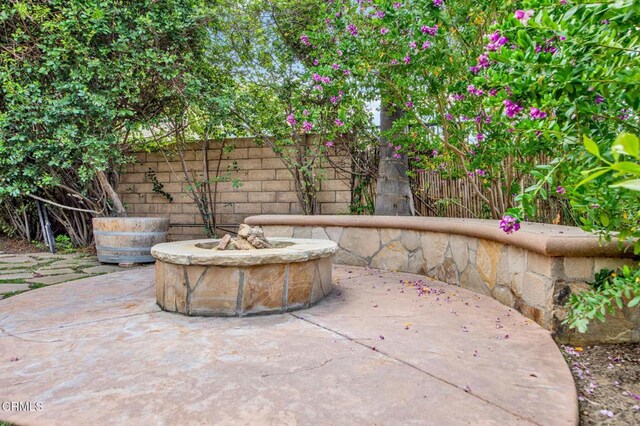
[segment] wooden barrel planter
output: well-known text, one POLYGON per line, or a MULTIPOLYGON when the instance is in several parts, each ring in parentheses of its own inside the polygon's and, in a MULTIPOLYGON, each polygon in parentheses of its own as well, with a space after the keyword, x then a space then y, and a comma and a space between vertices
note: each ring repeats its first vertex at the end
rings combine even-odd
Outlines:
POLYGON ((152 263, 156 260, 150 253, 151 247, 155 245, 166 241, 170 222, 168 218, 127 218, 118 217, 114 218, 93 218, 93 226, 98 260, 103 263, 152 263))

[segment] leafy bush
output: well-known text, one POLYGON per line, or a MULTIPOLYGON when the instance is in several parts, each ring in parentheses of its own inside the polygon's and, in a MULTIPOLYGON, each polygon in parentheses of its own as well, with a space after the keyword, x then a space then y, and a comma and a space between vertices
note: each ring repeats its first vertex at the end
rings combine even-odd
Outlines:
POLYGON ((625 306, 634 307, 640 303, 640 268, 635 269, 626 266, 614 272, 605 269, 596 274, 596 281, 591 284, 593 288, 588 291, 583 291, 578 294, 572 294, 567 304, 569 314, 563 323, 568 324, 570 328, 575 328, 580 332, 586 332, 589 322, 595 318, 601 321, 605 321, 605 315, 613 313, 617 307, 621 309, 625 306))

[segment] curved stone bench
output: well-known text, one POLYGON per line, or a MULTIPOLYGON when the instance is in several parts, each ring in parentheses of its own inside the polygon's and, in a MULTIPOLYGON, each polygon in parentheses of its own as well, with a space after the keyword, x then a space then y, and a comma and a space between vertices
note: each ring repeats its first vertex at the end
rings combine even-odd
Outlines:
POLYGON ((564 342, 583 343, 640 341, 640 312, 637 308, 620 310, 604 323, 593 321, 587 334, 577 334, 561 324, 566 315, 564 305, 571 293, 587 288, 595 273, 603 268, 614 269, 625 264, 633 265, 637 263, 630 245, 623 245, 623 251, 619 250, 617 241, 603 242, 598 237, 573 227, 534 223, 524 223, 521 230, 510 235, 500 231, 497 220, 372 216, 334 216, 262 215, 246 218, 246 224, 263 226, 267 237, 285 237, 330 239, 338 244, 338 252, 334 258, 335 263, 356 266, 367 266, 393 271, 417 273, 490 296, 507 306, 515 309, 552 332, 557 340, 564 342))

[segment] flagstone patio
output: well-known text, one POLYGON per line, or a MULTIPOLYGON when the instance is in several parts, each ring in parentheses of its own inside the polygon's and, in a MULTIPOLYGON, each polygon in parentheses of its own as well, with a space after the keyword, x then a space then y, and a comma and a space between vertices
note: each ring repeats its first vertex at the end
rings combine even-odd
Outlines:
POLYGON ((309 310, 276 315, 234 318, 191 317, 161 311, 155 303, 154 268, 143 268, 82 279, 32 291, 0 301, 0 387, 3 401, 43 403, 30 412, 0 411, 0 419, 26 425, 87 424, 330 424, 369 425, 374 424, 575 425, 578 421, 576 390, 569 369, 548 331, 489 297, 406 273, 392 273, 366 268, 334 266, 334 292, 309 310))
POLYGON ((43 252, 43 253, 12 254, 0 253, 0 300, 30 290, 44 286, 67 282, 77 279, 124 270, 116 265, 106 265, 99 263, 96 257, 80 253, 63 254, 43 252))

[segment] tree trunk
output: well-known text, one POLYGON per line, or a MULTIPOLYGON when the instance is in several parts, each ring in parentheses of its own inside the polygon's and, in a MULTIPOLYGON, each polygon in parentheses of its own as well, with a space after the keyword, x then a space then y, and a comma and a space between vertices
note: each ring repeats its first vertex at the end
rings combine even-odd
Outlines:
POLYGON ((112 202, 112 206, 114 211, 114 215, 118 217, 126 217, 126 211, 118 195, 112 186, 109 182, 107 177, 103 171, 97 171, 96 176, 100 184, 108 198, 112 202))
MULTIPOLYGON (((408 160, 405 154, 401 154, 400 158, 394 157, 395 149, 389 146, 389 142, 386 137, 381 136, 379 140, 379 166, 376 190, 375 215, 408 216, 413 216, 415 211, 409 177, 407 176, 408 166, 408 160)), ((383 133, 391 128, 394 122, 402 116, 402 111, 398 110, 391 112, 388 103, 383 99, 380 112, 380 125, 383 133)))

